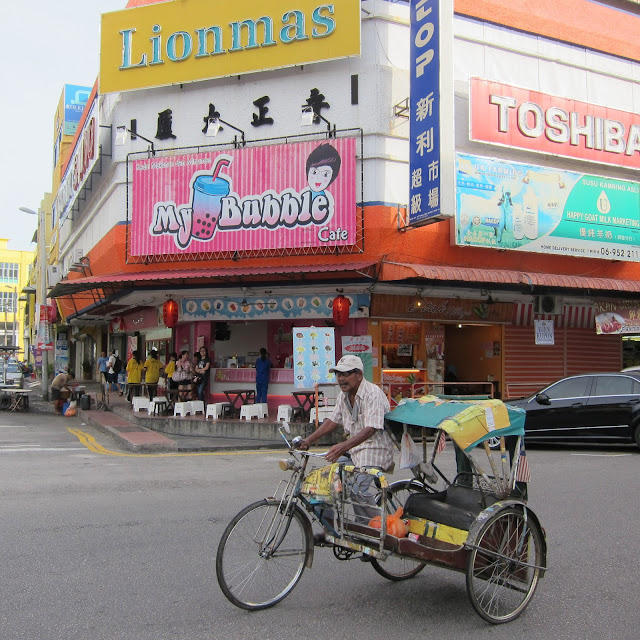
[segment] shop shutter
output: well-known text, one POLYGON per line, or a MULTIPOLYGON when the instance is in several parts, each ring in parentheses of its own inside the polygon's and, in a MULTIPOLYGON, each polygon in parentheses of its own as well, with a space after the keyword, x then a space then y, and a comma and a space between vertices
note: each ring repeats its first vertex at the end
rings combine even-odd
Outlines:
POLYGON ((513 398, 531 394, 557 379, 574 374, 598 371, 619 371, 622 364, 622 342, 620 336, 604 336, 595 334, 595 328, 577 329, 555 328, 555 345, 536 345, 534 326, 506 326, 504 332, 504 357, 503 396, 513 398))
POLYGON ((609 371, 619 371, 622 367, 622 341, 620 335, 596 335, 594 329, 574 329, 567 332, 567 376, 586 372, 609 371))
POLYGON ((564 373, 565 347, 564 330, 555 327, 555 345, 535 345, 535 332, 533 326, 506 326, 504 334, 504 361, 503 396, 514 398, 532 394, 549 382, 562 377, 564 373))

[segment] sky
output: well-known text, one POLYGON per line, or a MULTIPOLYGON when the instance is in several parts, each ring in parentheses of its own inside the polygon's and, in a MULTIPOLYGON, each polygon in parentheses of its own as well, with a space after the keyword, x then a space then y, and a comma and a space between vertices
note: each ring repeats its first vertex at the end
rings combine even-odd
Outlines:
POLYGON ((36 217, 19 211, 19 207, 27 207, 37 211, 44 194, 52 190, 54 117, 64 83, 92 87, 99 73, 100 14, 125 8, 128 0, 14 0, 3 2, 0 35, 3 50, 0 59, 0 74, 4 93, 0 101, 0 129, 3 146, 0 158, 0 237, 10 239, 8 249, 35 251, 37 245, 30 243, 38 222, 36 217))

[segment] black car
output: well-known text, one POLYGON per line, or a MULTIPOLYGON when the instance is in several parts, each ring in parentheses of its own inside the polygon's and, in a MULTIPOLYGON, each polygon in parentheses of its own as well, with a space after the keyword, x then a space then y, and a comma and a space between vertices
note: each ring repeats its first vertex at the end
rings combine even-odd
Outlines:
POLYGON ((509 404, 526 410, 525 433, 526 442, 570 441, 589 442, 634 442, 640 448, 640 371, 632 372, 583 374, 567 377, 552 384, 530 397, 514 400, 504 400, 509 404))

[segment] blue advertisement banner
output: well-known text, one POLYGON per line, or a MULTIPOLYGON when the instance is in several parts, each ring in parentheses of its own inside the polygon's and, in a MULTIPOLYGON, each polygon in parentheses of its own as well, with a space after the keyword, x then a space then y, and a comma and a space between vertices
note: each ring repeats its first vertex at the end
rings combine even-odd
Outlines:
MULTIPOLYGON (((294 295, 290 296, 273 296, 237 298, 216 297, 206 298, 186 298, 182 300, 180 317, 181 321, 265 319, 331 318, 333 314, 332 306, 335 295, 294 295)), ((370 302, 370 294, 344 294, 351 304, 349 314, 351 318, 368 317, 370 302)))
POLYGON ((582 257, 640 261, 640 185, 635 182, 465 154, 457 154, 457 195, 455 229, 456 245, 483 247, 582 257))
POLYGON ((409 225, 422 223, 441 214, 441 178, 440 174, 441 154, 441 102, 440 79, 440 0, 411 0, 410 81, 410 174, 409 225))
POLYGON ((64 135, 74 135, 76 131, 86 104, 90 95, 92 88, 84 86, 65 84, 64 89, 64 135))
POLYGON ((298 328, 294 327, 292 331, 293 335, 293 346, 294 380, 296 388, 311 388, 315 384, 336 382, 335 374, 328 371, 335 365, 335 332, 333 327, 310 327, 298 328))

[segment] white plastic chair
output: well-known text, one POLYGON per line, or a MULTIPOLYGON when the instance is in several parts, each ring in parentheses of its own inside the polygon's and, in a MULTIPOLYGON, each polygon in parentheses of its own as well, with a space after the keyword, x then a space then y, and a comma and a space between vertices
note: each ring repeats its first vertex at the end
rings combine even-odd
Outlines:
POLYGON ((246 404, 241 406, 240 411, 240 419, 245 418, 247 421, 254 417, 261 417, 255 405, 246 404))
MULTIPOLYGON (((323 422, 325 418, 330 418, 333 412, 333 407, 318 407, 318 420, 320 423, 323 422)), ((309 422, 311 423, 315 422, 316 411, 315 407, 310 409, 310 413, 309 422)))
POLYGON ((191 402, 179 402, 174 404, 174 417, 179 416, 184 417, 191 413, 191 402))
POLYGON ((206 408, 205 416, 205 420, 210 417, 216 420, 221 416, 222 411, 222 407, 218 403, 214 404, 208 404, 206 408))
POLYGON ((191 406, 191 414, 194 415, 198 412, 204 414, 205 410, 204 406, 204 402, 200 400, 192 400, 191 402, 190 400, 191 406))
POLYGON ((268 417, 268 404, 266 403, 257 403, 255 404, 254 404, 256 415, 256 417, 260 418, 264 418, 268 417))
POLYGON ((278 405, 278 410, 277 419, 278 421, 283 420, 287 422, 292 421, 293 412, 293 408, 289 404, 278 405))
POLYGON ((155 415, 156 411, 156 407, 162 407, 166 408, 168 404, 167 398, 161 396, 157 396, 152 399, 149 404, 148 411, 148 415, 155 415))
POLYGON ((150 400, 145 397, 133 397, 132 400, 132 409, 135 413, 144 409, 148 410, 150 405, 150 400))

